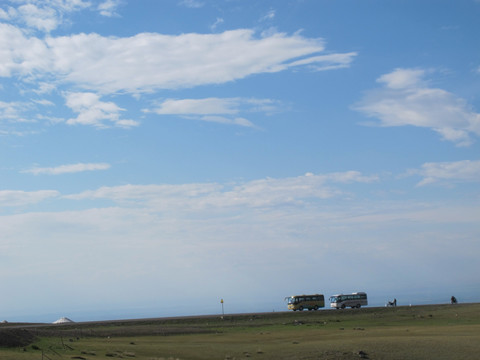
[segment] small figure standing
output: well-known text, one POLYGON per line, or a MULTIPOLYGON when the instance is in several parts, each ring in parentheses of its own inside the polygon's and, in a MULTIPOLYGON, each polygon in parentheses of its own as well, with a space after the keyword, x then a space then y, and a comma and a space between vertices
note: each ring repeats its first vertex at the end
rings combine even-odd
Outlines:
POLYGON ((454 295, 453 297, 452 295, 451 300, 451 304, 456 304, 457 302, 457 300, 454 295))
POLYGON ((397 302, 396 299, 396 298, 392 301, 388 301, 388 302, 387 306, 392 307, 396 307, 397 302))

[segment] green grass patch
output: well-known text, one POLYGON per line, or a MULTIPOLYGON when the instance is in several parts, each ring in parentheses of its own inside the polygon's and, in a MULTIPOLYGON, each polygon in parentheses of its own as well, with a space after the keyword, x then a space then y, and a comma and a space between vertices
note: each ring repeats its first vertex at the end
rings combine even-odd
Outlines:
POLYGON ((0 349, 1 360, 46 359, 140 359, 145 360, 232 359, 357 359, 361 358, 393 360, 400 359, 471 359, 480 358, 480 304, 463 304, 453 306, 447 305, 386 308, 368 308, 357 310, 270 313, 266 314, 206 317, 127 321, 121 322, 70 324, 62 326, 40 326, 27 330, 35 335, 36 341, 26 346, 0 349))

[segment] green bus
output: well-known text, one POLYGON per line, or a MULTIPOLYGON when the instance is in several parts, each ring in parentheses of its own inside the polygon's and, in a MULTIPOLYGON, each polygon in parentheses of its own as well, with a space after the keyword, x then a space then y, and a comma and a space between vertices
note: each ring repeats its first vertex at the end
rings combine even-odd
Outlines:
POLYGON ((325 306, 324 295, 320 294, 315 294, 311 295, 295 295, 285 298, 288 302, 288 310, 298 311, 296 310, 303 311, 304 309, 313 310, 317 310, 325 306))

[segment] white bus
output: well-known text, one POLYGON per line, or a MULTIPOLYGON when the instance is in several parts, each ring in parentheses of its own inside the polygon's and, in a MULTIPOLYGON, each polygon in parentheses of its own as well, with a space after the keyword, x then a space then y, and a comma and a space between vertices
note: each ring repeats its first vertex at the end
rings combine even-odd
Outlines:
POLYGON ((364 292, 356 292, 358 293, 346 294, 342 294, 334 295, 330 297, 330 307, 338 309, 345 309, 346 307, 357 308, 368 305, 367 294, 364 292))

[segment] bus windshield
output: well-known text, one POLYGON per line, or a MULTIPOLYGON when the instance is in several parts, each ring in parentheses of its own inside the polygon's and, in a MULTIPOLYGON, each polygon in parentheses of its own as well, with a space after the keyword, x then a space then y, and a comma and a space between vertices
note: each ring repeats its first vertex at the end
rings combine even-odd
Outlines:
POLYGON ((339 297, 337 296, 334 296, 330 297, 329 301, 333 303, 337 302, 339 299, 339 297))

